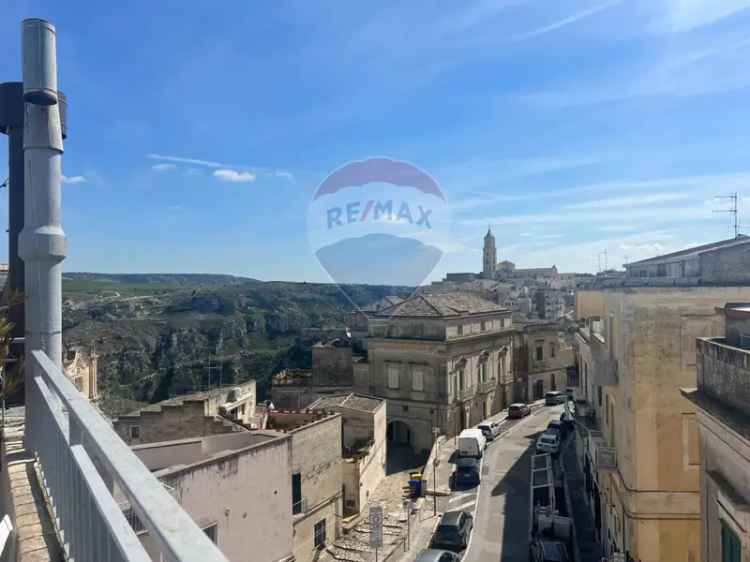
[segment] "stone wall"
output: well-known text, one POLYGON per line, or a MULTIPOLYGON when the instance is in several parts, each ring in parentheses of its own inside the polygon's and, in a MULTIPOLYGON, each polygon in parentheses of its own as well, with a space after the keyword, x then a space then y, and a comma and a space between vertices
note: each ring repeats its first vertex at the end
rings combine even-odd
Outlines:
POLYGON ((295 559, 299 562, 307 562, 313 559, 316 551, 314 547, 314 525, 325 520, 327 541, 331 542, 338 536, 339 522, 336 516, 343 514, 342 489, 342 418, 340 414, 333 414, 291 431, 292 445, 292 474, 297 473, 301 474, 301 487, 303 502, 303 512, 295 516, 293 547, 295 559))
POLYGON ((353 369, 352 348, 347 345, 333 345, 317 344, 312 347, 312 381, 313 385, 351 385, 353 380, 353 369))
POLYGON ((699 339, 697 343, 697 368, 698 388, 704 393, 724 403, 741 411, 747 411, 750 407, 750 351, 733 347, 725 344, 723 337, 713 339, 699 339))
POLYGON ((135 415, 122 416, 113 422, 113 428, 123 440, 129 445, 166 441, 226 433, 241 430, 239 426, 221 418, 205 415, 205 406, 203 401, 197 400, 173 405, 162 405, 160 411, 153 411, 145 410, 135 415), (135 431, 139 434, 136 438, 135 431))
POLYGON ((741 245, 704 253, 700 255, 700 278, 705 282, 740 283, 750 283, 750 268, 747 267, 750 262, 750 244, 743 244, 741 245))
MULTIPOLYGON (((292 533, 291 494, 291 439, 281 438, 175 470, 161 479, 173 489, 177 500, 202 529, 216 524, 218 546, 229 560, 258 560, 277 561, 291 556, 292 533)), ((138 535, 153 560, 159 560, 158 547, 148 533, 138 535)))

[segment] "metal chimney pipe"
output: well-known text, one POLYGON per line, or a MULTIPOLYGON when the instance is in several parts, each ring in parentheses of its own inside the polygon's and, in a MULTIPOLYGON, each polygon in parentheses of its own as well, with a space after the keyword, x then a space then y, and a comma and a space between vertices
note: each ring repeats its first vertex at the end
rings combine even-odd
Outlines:
POLYGON ((66 238, 61 226, 60 188, 63 145, 57 91, 55 48, 55 27, 43 20, 27 19, 22 22, 23 79, 25 103, 24 136, 25 200, 24 227, 19 237, 19 253, 25 264, 26 349, 27 365, 31 365, 30 352, 41 348, 58 367, 62 368, 61 306, 62 262, 66 255, 66 238), (50 104, 52 98, 44 93, 54 92, 54 103, 50 104))

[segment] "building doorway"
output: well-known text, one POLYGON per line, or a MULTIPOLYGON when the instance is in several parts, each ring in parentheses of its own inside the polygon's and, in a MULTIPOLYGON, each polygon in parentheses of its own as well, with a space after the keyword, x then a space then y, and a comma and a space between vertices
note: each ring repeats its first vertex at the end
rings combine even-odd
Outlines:
POLYGON ((533 394, 534 400, 538 400, 544 398, 544 384, 543 380, 537 380, 534 385, 534 390, 533 394))
POLYGON ((395 420, 388 423, 387 430, 387 439, 389 444, 398 445, 405 445, 412 446, 412 436, 410 427, 404 422, 397 420, 395 420))

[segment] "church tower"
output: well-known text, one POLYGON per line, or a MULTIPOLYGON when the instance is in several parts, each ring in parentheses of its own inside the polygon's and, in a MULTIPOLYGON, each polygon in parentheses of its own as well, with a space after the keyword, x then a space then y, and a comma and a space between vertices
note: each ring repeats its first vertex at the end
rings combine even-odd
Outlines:
POLYGON ((494 278, 496 271, 497 256, 494 236, 491 232, 491 230, 488 226, 488 231, 484 238, 483 261, 482 277, 487 278, 494 278))

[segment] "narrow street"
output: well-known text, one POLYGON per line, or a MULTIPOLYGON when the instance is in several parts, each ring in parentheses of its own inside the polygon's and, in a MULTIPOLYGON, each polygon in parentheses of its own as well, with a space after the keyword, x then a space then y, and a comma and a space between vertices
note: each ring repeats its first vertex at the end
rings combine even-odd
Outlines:
MULTIPOLYGON (((461 509, 475 509, 475 526, 470 543, 463 557, 466 562, 521 562, 528 560, 530 513, 529 492, 530 461, 537 436, 546 428, 550 420, 559 418, 563 406, 540 408, 527 417, 516 422, 491 444, 485 453, 482 468, 482 480, 478 492, 478 502, 475 507, 468 506, 461 509)), ((456 501, 451 508, 466 504, 456 501)))

